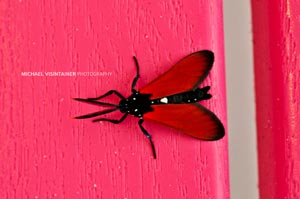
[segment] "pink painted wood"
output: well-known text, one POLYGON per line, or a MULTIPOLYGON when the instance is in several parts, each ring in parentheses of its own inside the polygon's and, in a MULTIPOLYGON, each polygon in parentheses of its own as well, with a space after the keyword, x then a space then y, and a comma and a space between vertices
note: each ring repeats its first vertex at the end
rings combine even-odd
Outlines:
MULTIPOLYGON (((158 160, 153 159, 150 146, 138 127, 136 118, 130 117, 118 126, 107 123, 92 123, 87 120, 81 121, 71 119, 76 115, 94 111, 97 107, 72 101, 70 97, 96 97, 111 89, 116 89, 126 96, 130 94, 130 84, 136 72, 132 56, 136 54, 141 66, 141 79, 138 86, 142 86, 169 68, 182 57, 192 52, 203 49, 214 50, 216 59, 212 72, 203 85, 211 85, 213 97, 206 105, 215 112, 226 125, 222 4, 222 0, 160 1, 121 1, 117 0, 97 1, 52 1, 20 1, 0 1, 1 74, 0 85, 1 94, 0 153, 0 188, 1 198, 133 198, 214 198, 229 199, 227 137, 217 142, 205 142, 197 140, 157 124, 145 122, 145 127, 152 133, 158 154, 158 160), (47 76, 47 72, 101 72, 100 76, 82 76, 78 73, 74 76, 47 76), (40 72, 41 76, 25 76, 23 72, 40 72)), ((117 98, 111 97, 108 101, 118 103, 117 98)), ((112 114, 108 117, 119 117, 119 114, 112 114)))
POLYGON ((278 0, 252 0, 252 5, 254 40, 255 78, 257 123, 259 163, 259 180, 260 198, 272 198, 276 199, 289 198, 300 198, 300 122, 300 100, 299 96, 300 74, 300 17, 300 2, 295 0, 282 1, 278 0))

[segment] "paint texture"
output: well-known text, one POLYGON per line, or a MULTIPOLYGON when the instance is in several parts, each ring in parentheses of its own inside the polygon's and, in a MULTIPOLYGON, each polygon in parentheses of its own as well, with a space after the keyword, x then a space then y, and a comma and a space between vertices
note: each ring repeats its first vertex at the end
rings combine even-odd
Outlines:
POLYGON ((273 1, 267 0, 260 1, 252 0, 252 7, 254 38, 255 78, 256 102, 257 129, 259 164, 259 180, 260 198, 300 198, 300 153, 300 100, 299 96, 300 74, 300 17, 300 2, 295 0, 286 0, 288 1, 277 0, 273 1))
MULTIPOLYGON (((72 120, 74 116, 98 110, 99 107, 72 101, 71 97, 96 97, 111 89, 116 89, 126 96, 130 94, 131 82, 135 75, 135 68, 132 56, 136 55, 141 67, 141 77, 137 87, 141 87, 168 69, 178 60, 192 52, 205 49, 214 51, 216 60, 211 73, 202 86, 210 85, 213 98, 204 104, 218 115, 226 127, 226 111, 222 5, 222 0, 162 1, 109 0, 43 1, 11 1, 5 0, 0 2, 0 93, 0 132, 0 191, 2 199, 21 198, 116 198, 120 199, 193 198, 229 198, 227 136, 218 142, 205 142, 197 140, 155 123, 145 122, 145 127, 152 135, 157 150, 158 160, 153 159, 150 145, 138 127, 137 118, 129 117, 119 126, 108 123, 93 123, 88 120, 72 120), (72 72, 69 76, 49 72, 72 72), (41 72, 35 74, 26 72, 41 72)), ((115 103, 119 101, 116 97, 109 97, 107 101, 115 103)), ((108 118, 119 118, 121 114, 113 113, 108 118)))

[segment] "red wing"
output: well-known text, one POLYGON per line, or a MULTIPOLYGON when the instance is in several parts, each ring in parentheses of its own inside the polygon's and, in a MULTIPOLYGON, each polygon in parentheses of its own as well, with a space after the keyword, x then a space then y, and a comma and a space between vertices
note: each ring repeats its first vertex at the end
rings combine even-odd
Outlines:
POLYGON ((222 124, 218 118, 210 111, 202 106, 198 104, 166 104, 162 105, 154 105, 152 106, 154 110, 151 112, 146 113, 143 117, 150 120, 158 122, 165 125, 176 129, 186 134, 199 139, 204 140, 216 140, 220 139, 224 136, 225 132, 224 128, 222 124))
POLYGON ((191 54, 185 57, 178 62, 169 70, 145 86, 140 89, 140 93, 152 94, 151 99, 155 99, 191 90, 197 87, 205 78, 208 74, 212 66, 214 60, 214 56, 213 52, 206 50, 202 50, 204 51, 199 51, 191 54))

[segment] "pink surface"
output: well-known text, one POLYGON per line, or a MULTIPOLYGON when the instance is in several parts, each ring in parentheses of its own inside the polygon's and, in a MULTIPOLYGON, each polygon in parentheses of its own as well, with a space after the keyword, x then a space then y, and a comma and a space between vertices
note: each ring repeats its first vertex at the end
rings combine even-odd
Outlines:
POLYGON ((300 122, 300 100, 299 96, 300 74, 300 61, 299 57, 300 53, 300 2, 295 0, 286 1, 272 0, 264 0, 262 1, 252 0, 252 5, 254 40, 255 78, 257 123, 258 137, 259 167, 259 180, 260 198, 300 198, 300 122))
MULTIPOLYGON (((188 1, 163 1, 157 4, 150 1, 120 1, 116 0, 98 1, 31 1, 0 1, 0 49, 1 69, 0 90, 1 94, 0 113, 2 119, 0 125, 0 190, 1 198, 88 198, 193 198, 229 198, 227 137, 217 142, 206 142, 197 140, 157 124, 145 122, 146 129, 152 134, 158 153, 158 160, 153 159, 150 146, 138 127, 136 118, 128 117, 120 126, 107 123, 92 123, 88 120, 78 121, 70 118, 99 108, 73 101, 70 97, 96 97, 111 89, 116 89, 126 96, 130 94, 130 84, 136 72, 132 56, 136 54, 141 66, 141 79, 138 86, 142 86, 169 68, 182 57, 197 50, 209 49, 214 51, 216 60, 212 72, 203 85, 211 85, 213 98, 205 105, 218 115, 226 127, 226 123, 222 5, 221 0, 207 1, 194 0, 188 1), (106 72, 99 76, 46 76, 46 72, 106 72), (45 76, 22 76, 21 72, 34 72, 41 72, 45 76)), ((116 98, 110 97, 109 102, 118 102, 116 98)), ((117 118, 120 114, 112 114, 108 117, 117 118)))

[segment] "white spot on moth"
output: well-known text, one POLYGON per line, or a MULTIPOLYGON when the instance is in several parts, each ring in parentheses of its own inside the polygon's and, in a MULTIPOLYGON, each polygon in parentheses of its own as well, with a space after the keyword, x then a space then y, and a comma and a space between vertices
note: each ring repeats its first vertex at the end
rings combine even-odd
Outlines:
POLYGON ((137 109, 133 110, 136 112, 139 110, 137 109))
POLYGON ((168 99, 165 97, 159 100, 161 101, 159 102, 164 103, 168 103, 168 99))

